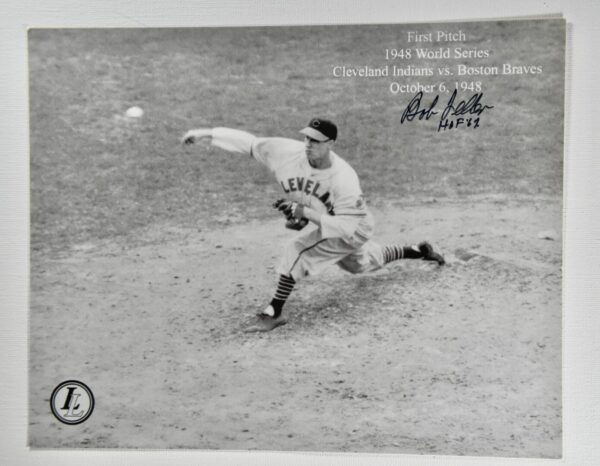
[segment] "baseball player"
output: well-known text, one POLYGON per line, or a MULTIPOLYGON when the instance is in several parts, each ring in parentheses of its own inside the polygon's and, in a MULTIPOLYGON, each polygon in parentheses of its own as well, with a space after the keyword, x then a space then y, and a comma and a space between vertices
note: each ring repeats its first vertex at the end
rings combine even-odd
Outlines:
POLYGON ((274 174, 282 189, 284 197, 273 204, 286 218, 286 228, 301 231, 285 247, 278 267, 279 281, 271 302, 257 316, 257 322, 246 331, 266 332, 286 323, 283 306, 298 281, 309 275, 316 275, 328 266, 334 264, 351 273, 362 273, 376 270, 388 263, 401 259, 421 259, 443 265, 445 259, 426 242, 411 246, 390 245, 382 246, 372 240, 374 225, 373 217, 364 200, 357 174, 351 166, 333 151, 338 131, 334 123, 324 118, 314 118, 300 132, 304 137, 304 142, 280 137, 257 137, 244 131, 220 127, 189 130, 183 137, 182 142, 187 145, 204 140, 231 153, 250 156, 266 166, 274 174))

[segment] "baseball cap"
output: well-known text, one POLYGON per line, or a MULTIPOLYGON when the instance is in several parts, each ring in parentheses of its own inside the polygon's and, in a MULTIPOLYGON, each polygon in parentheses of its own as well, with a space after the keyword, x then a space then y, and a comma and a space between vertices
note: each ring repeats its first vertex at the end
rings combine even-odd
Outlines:
POLYGON ((337 136, 337 126, 332 122, 326 119, 318 118, 312 118, 307 126, 299 132, 315 140, 322 142, 329 140, 336 140, 337 136))

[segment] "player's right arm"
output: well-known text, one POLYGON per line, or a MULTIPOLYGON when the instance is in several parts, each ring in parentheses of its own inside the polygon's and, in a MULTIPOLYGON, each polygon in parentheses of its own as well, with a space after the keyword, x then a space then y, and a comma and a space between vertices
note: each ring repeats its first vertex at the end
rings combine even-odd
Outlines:
POLYGON ((185 145, 189 145, 200 142, 213 145, 229 152, 245 155, 251 154, 253 141, 257 138, 255 136, 247 132, 239 130, 226 128, 201 128, 188 131, 183 137, 181 142, 185 145))
POLYGON ((283 164, 289 162, 294 158, 304 154, 304 146, 302 142, 285 138, 269 138, 257 137, 245 131, 220 127, 215 128, 205 128, 190 130, 182 137, 182 143, 188 145, 200 142, 204 142, 236 154, 249 155, 273 171, 283 164))

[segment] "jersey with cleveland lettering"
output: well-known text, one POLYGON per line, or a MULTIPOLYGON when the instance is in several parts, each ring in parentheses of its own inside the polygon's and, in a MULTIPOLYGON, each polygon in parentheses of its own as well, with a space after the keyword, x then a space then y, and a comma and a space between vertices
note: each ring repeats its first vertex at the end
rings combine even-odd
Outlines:
POLYGON ((316 210, 321 213, 321 230, 324 238, 337 237, 361 242, 371 237, 373 229, 373 218, 366 205, 357 174, 349 164, 335 153, 330 152, 331 166, 325 169, 316 169, 309 164, 305 151, 305 145, 300 141, 284 138, 260 138, 241 131, 215 127, 213 131, 213 144, 230 151, 248 153, 265 166, 274 174, 284 194, 289 199, 316 210))

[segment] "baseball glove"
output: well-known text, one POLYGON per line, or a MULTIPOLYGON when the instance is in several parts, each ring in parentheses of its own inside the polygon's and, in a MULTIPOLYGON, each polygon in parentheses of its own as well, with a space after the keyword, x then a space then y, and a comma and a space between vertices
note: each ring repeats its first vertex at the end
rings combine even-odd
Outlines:
POLYGON ((304 217, 297 218, 298 209, 299 204, 295 202, 282 199, 278 199, 272 206, 277 209, 283 213, 286 219, 285 227, 289 229, 300 231, 310 222, 304 217))
POLYGON ((286 228, 299 231, 303 229, 309 222, 306 218, 298 219, 294 218, 291 218, 286 221, 285 226, 286 228))

